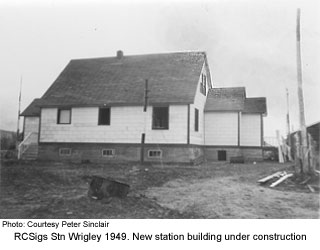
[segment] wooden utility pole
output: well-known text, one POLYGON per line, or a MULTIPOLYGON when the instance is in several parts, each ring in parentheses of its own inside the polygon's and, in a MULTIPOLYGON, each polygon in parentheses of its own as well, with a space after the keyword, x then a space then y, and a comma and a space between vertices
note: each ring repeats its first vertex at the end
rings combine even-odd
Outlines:
POLYGON ((308 163, 308 152, 307 131, 305 122, 304 103, 303 97, 302 76, 301 50, 300 27, 300 8, 298 8, 297 11, 296 33, 296 37, 297 61, 297 72, 298 90, 299 108, 299 112, 301 136, 301 158, 302 162, 301 171, 303 173, 305 173, 310 170, 310 167, 308 163))
POLYGON ((291 152, 292 145, 291 144, 290 126, 290 122, 289 109, 289 92, 287 88, 286 91, 287 107, 287 117, 286 115, 287 121, 287 143, 288 147, 289 147, 287 151, 288 155, 288 160, 291 161, 292 161, 291 152))
POLYGON ((278 145, 278 159, 279 163, 284 163, 283 150, 282 152, 281 141, 280 134, 279 130, 276 130, 276 134, 278 145))
POLYGON ((291 142, 290 135, 290 122, 289 107, 289 94, 288 89, 286 89, 286 93, 287 109, 287 113, 286 117, 287 125, 287 129, 288 143, 290 147, 291 145, 290 140, 291 142))
MULTIPOLYGON (((144 133, 142 133, 141 138, 141 144, 140 161, 142 165, 144 162, 144 146, 145 142, 146 128, 146 119, 144 119, 144 133)), ((146 79, 145 82, 144 100, 144 105, 143 110, 144 114, 144 118, 146 118, 146 114, 148 102, 148 91, 149 93, 148 86, 148 79, 146 79)))
POLYGON ((22 75, 20 78, 20 87, 19 92, 18 107, 18 111, 17 126, 16 139, 16 143, 18 146, 19 142, 20 126, 20 118, 21 102, 21 97, 22 81, 22 75))

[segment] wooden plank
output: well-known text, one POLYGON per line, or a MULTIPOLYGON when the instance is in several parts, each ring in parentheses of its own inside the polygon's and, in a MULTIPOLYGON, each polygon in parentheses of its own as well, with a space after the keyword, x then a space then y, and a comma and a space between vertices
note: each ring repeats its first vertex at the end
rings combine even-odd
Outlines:
POLYGON ((275 187, 276 186, 288 178, 294 175, 292 174, 288 174, 282 177, 278 180, 270 185, 270 187, 275 187))
POLYGON ((310 177, 307 178, 299 184, 303 185, 305 184, 308 183, 308 181, 312 178, 310 177))
POLYGON ((318 190, 320 189, 320 187, 315 185, 308 185, 311 187, 318 190))
POLYGON ((316 192, 315 191, 313 187, 309 185, 307 185, 307 186, 312 193, 316 192))
POLYGON ((284 172, 279 171, 275 173, 259 180, 258 181, 259 183, 263 183, 275 177, 280 177, 280 175, 284 172))

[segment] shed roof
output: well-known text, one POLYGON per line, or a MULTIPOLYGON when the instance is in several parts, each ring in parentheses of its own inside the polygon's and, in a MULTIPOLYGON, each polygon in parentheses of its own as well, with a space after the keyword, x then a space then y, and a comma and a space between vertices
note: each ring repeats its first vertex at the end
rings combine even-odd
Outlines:
POLYGON ((229 87, 227 88, 214 88, 209 91, 205 107, 205 111, 239 111, 243 110, 244 106, 244 100, 246 95, 244 87, 229 87))
POLYGON ((262 97, 256 98, 247 98, 246 95, 245 87, 229 87, 227 88, 214 88, 209 91, 208 96, 205 107, 205 112, 216 111, 240 111, 244 113, 259 113, 266 114, 267 110, 266 109, 266 98, 262 97))
MULTIPOLYGON (((156 54, 129 56, 124 56, 120 59, 116 57, 85 59, 71 60, 66 67, 51 86, 42 97, 43 102, 40 106, 63 106, 67 105, 74 106, 117 105, 143 105, 144 97, 145 78, 149 80, 149 96, 148 100, 150 104, 172 103, 193 103, 199 78, 204 62, 207 65, 205 52, 181 52, 179 53, 156 54)), ((208 77, 209 80, 211 85, 210 77, 208 77)))
POLYGON ((243 112, 246 113, 261 113, 266 114, 267 112, 266 102, 266 98, 264 97, 259 97, 257 98, 247 98, 245 99, 243 112))
POLYGON ((42 103, 40 98, 35 98, 37 99, 34 99, 20 115, 21 116, 40 116, 40 107, 41 103, 42 103))

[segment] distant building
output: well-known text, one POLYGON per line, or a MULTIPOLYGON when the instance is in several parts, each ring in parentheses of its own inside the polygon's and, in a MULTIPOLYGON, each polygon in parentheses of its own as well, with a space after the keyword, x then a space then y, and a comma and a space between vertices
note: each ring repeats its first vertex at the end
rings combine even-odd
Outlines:
MULTIPOLYGON (((198 162, 204 160, 228 160, 233 156, 242 156, 248 159, 262 160, 263 132, 263 118, 266 114, 266 98, 246 98, 245 87, 233 88, 214 88, 205 52, 192 52, 128 56, 124 56, 122 52, 118 52, 116 57, 72 60, 42 97, 33 101, 23 112, 24 124, 25 144, 32 144, 34 159, 66 160, 82 162, 139 161, 142 157, 145 162, 198 162), (143 112, 145 96, 145 79, 148 79, 147 111, 143 112), (145 150, 141 151, 141 134, 145 133, 145 150)), ((23 154, 28 156, 28 149, 23 154)))
MULTIPOLYGON (((317 157, 317 161, 316 165, 319 169, 319 164, 320 152, 319 148, 320 134, 320 122, 317 122, 307 126, 307 133, 311 136, 312 140, 311 144, 312 143, 314 147, 314 151, 315 151, 317 157)), ((293 158, 295 154, 297 149, 296 148, 297 139, 301 141, 301 131, 295 131, 290 134, 292 150, 291 153, 293 158)), ((310 143, 310 140, 308 140, 308 143, 310 143)))

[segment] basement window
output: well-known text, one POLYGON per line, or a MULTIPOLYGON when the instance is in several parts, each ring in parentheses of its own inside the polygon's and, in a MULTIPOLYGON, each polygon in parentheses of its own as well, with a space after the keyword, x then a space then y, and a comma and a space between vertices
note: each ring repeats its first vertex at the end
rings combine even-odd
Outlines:
POLYGON ((199 131, 199 110, 197 109, 195 109, 195 127, 194 127, 196 132, 199 131))
POLYGON ((104 108, 99 108, 99 114, 98 121, 98 125, 110 125, 110 107, 102 107, 104 108))
POLYGON ((169 107, 153 107, 153 114, 152 129, 169 129, 169 107))
POLYGON ((102 156, 105 157, 111 157, 115 155, 115 150, 113 149, 102 149, 102 156))
POLYGON ((59 156, 71 156, 71 152, 72 152, 71 148, 60 148, 59 151, 59 156))
POLYGON ((162 150, 148 150, 148 157, 151 158, 162 158, 162 150))
POLYGON ((218 150, 218 161, 226 161, 227 159, 227 152, 224 150, 218 150))
POLYGON ((71 109, 69 108, 67 109, 58 109, 57 122, 57 124, 71 124, 71 109))

